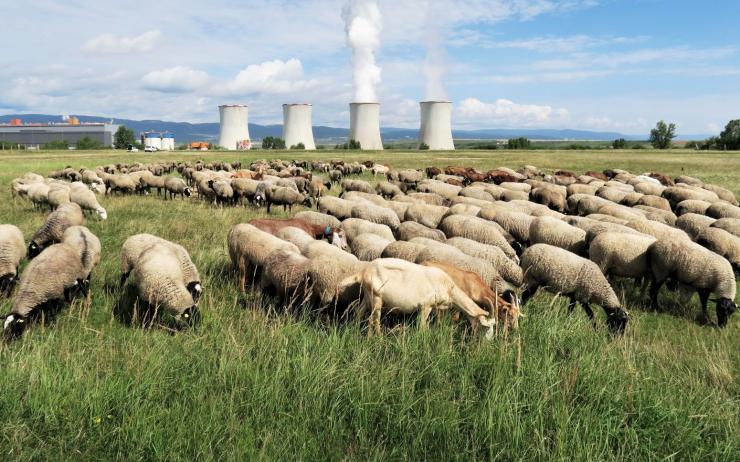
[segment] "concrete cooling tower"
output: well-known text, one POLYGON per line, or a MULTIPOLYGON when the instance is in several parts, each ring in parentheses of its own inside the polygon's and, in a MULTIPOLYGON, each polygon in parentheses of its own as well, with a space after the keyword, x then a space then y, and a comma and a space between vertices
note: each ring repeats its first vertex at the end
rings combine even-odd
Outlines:
POLYGON ((306 150, 316 150, 312 128, 312 106, 309 104, 283 104, 283 111, 284 120, 283 125, 283 137, 286 147, 290 148, 302 142, 306 150))
POLYGON ((426 144, 430 150, 455 150, 452 134, 451 124, 452 102, 445 102, 427 101, 420 103, 421 107, 421 123, 419 140, 421 144, 426 144))
POLYGON ((379 120, 380 114, 380 107, 379 103, 350 103, 350 140, 354 140, 359 142, 362 150, 383 150, 383 145, 380 133, 380 124, 379 120))
POLYGON ((244 105, 223 105, 219 106, 220 118, 220 129, 218 145, 227 150, 247 150, 251 148, 251 144, 248 126, 248 106, 244 105))

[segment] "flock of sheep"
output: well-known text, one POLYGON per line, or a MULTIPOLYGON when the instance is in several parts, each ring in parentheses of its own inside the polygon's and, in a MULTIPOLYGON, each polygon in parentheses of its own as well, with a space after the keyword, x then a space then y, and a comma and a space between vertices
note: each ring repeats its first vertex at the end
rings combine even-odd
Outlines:
MULTIPOLYGON (((475 331, 482 328, 488 338, 498 329, 516 328, 521 309, 540 288, 568 297, 570 311, 578 302, 593 320, 592 304, 602 306, 610 332, 623 334, 630 316, 609 281, 624 277, 649 286, 652 305, 657 308, 659 290, 666 281, 670 289, 698 293, 705 318, 710 294, 715 294, 717 323, 722 328, 736 309, 736 274, 740 268, 740 206, 731 191, 687 176, 673 179, 659 173, 634 174, 621 170, 577 174, 563 170, 549 174, 529 165, 517 171, 501 167, 487 172, 461 167, 397 170, 373 163, 257 161, 243 169, 240 163, 167 163, 101 166, 93 170, 68 168, 52 173, 48 179, 32 173, 11 182, 12 193, 53 210, 26 248, 23 234, 13 225, 0 225, 0 291, 8 295, 18 283, 18 268, 26 253, 31 261, 22 275, 13 306, 3 323, 6 336, 17 337, 32 319, 58 309, 77 294, 88 294, 92 269, 100 260, 100 242, 84 225, 83 211, 92 211, 104 220, 107 215, 95 195, 163 193, 168 198, 196 196, 216 205, 280 206, 289 211, 295 204, 309 207, 288 219, 260 218, 233 227, 227 237, 228 251, 242 291, 252 284, 279 297, 286 304, 307 303, 340 316, 352 313, 363 318, 369 313, 370 333, 379 332, 382 312, 419 313, 422 327, 432 312, 452 309, 465 315, 475 331), (382 180, 375 185, 352 176, 368 171, 382 180), (341 197, 327 196, 327 191, 340 184, 341 197)), ((175 327, 191 326, 200 317, 197 305, 203 289, 197 269, 184 247, 151 235, 135 235, 124 242, 121 260, 121 284, 130 283, 153 320, 171 316, 175 327)))

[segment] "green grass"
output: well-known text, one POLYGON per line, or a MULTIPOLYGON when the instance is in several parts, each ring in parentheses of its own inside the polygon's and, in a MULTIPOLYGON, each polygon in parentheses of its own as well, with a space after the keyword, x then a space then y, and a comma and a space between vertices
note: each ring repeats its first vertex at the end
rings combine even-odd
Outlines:
MULTIPOLYGON (((616 285, 633 317, 625 338, 611 339, 603 327, 593 330, 580 310, 568 317, 564 300, 542 293, 529 306, 517 332, 487 343, 446 318, 438 319, 426 333, 404 322, 378 338, 366 338, 359 322, 339 326, 320 322, 310 315, 287 315, 270 299, 255 293, 239 295, 226 252, 226 234, 231 226, 265 214, 261 210, 212 208, 195 200, 168 202, 152 196, 103 198, 110 217, 104 222, 89 220, 88 225, 102 240, 104 256, 94 275, 92 304, 77 301, 65 310, 54 325, 34 326, 19 343, 0 347, 0 460, 256 460, 400 460, 736 460, 740 451, 740 388, 736 380, 740 364, 740 318, 734 317, 723 331, 696 324, 697 298, 688 307, 664 293, 665 313, 649 312, 630 284, 616 285), (117 288, 120 245, 130 234, 151 232, 185 245, 202 274, 206 291, 200 305, 205 317, 199 330, 173 335, 159 330, 132 329, 117 322, 111 309, 121 295, 117 288)), ((253 152, 247 156, 222 152, 124 155, 105 152, 0 152, 0 222, 17 224, 28 238, 43 221, 43 215, 24 202, 10 200, 9 180, 30 170, 43 174, 66 165, 92 167, 112 162, 211 159, 250 161, 267 155, 288 159, 327 156, 374 160, 396 166, 469 165, 487 168, 528 164, 579 171, 610 168, 692 175, 727 187, 739 194, 740 154, 675 151, 514 152, 504 151, 343 153, 253 152)), ((10 300, 0 301, 0 313, 9 311, 10 300)))

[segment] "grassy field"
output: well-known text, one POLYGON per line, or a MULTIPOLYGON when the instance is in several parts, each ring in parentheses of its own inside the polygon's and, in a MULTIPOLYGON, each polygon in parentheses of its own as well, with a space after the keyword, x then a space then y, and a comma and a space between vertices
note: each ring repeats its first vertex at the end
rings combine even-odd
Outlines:
MULTIPOLYGON (((196 200, 167 202, 155 196, 102 198, 109 215, 108 221, 89 220, 88 227, 102 239, 104 256, 94 275, 92 304, 76 301, 51 325, 33 327, 20 342, 0 347, 0 460, 275 460, 738 460, 740 423, 740 319, 737 314, 723 331, 697 324, 698 298, 687 308, 663 293, 665 312, 653 313, 629 284, 615 286, 633 316, 625 338, 611 339, 603 326, 594 331, 580 310, 569 318, 564 301, 541 292, 529 306, 517 332, 490 342, 475 338, 446 318, 438 319, 426 333, 411 323, 400 324, 382 337, 366 338, 359 322, 338 326, 317 321, 313 316, 285 314, 272 300, 256 293, 240 296, 229 263, 225 238, 231 226, 266 213, 250 209, 215 209, 196 200), (121 295, 117 287, 120 246, 130 234, 151 232, 185 245, 202 273, 206 290, 200 305, 205 318, 197 330, 174 335, 158 330, 133 329, 116 321, 111 310, 121 295)), ((108 152, 0 152, 0 222, 18 224, 28 239, 45 218, 24 201, 11 201, 9 180, 30 170, 42 174, 67 165, 92 167, 113 162, 210 159, 250 161, 259 158, 322 158, 342 156, 355 160, 372 159, 395 166, 466 165, 482 167, 534 165, 580 171, 609 168, 692 175, 740 193, 740 154, 636 151, 563 152, 461 151, 453 153, 385 152, 377 154, 320 152, 309 155, 297 152, 116 154, 108 152)), ((11 301, 0 301, 0 314, 9 311, 11 301)))

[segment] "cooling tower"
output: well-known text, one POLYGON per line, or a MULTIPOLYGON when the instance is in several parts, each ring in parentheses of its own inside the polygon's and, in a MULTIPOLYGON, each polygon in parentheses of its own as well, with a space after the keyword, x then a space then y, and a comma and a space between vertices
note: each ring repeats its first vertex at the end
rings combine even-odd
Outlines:
POLYGON ((283 104, 283 111, 284 118, 283 129, 283 137, 286 147, 290 148, 302 142, 306 150, 316 150, 312 128, 312 106, 309 104, 283 104))
POLYGON ((218 145, 227 150, 245 150, 251 148, 251 144, 248 126, 248 106, 244 105, 224 105, 219 107, 220 117, 220 129, 218 145))
POLYGON ((430 150, 455 150, 452 134, 451 124, 452 102, 445 102, 427 101, 420 103, 421 109, 421 122, 419 140, 421 144, 426 144, 430 150))
POLYGON ((380 107, 379 103, 350 103, 350 132, 349 139, 354 140, 359 142, 362 150, 383 150, 383 146, 380 131, 380 124, 379 120, 380 114, 380 107))

